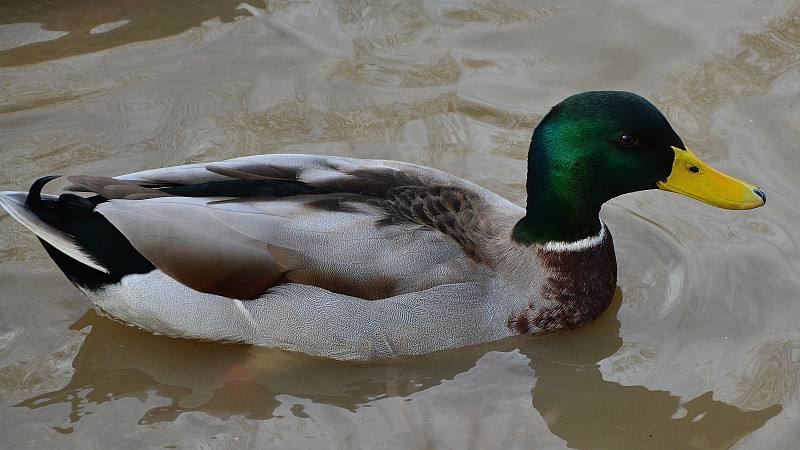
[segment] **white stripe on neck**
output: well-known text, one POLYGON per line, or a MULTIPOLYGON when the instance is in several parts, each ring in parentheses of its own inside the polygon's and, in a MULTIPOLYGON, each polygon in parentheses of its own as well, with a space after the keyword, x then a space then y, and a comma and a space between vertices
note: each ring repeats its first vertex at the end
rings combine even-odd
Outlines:
POLYGON ((600 221, 601 229, 598 235, 587 237, 577 241, 572 242, 552 241, 543 244, 543 249, 547 251, 576 251, 594 247, 600 244, 603 240, 605 236, 605 226, 601 219, 600 221))

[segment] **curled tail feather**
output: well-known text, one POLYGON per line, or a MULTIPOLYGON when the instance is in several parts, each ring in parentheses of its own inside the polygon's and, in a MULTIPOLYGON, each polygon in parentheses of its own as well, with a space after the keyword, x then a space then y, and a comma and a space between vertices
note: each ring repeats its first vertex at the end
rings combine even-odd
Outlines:
POLYGON ((44 185, 59 176, 49 176, 35 180, 28 193, 7 191, 0 193, 0 205, 13 217, 19 222, 34 233, 42 241, 70 258, 79 262, 95 270, 108 274, 109 270, 98 263, 89 255, 81 249, 73 236, 53 224, 57 214, 57 207, 58 197, 50 195, 42 195, 41 191, 44 185))

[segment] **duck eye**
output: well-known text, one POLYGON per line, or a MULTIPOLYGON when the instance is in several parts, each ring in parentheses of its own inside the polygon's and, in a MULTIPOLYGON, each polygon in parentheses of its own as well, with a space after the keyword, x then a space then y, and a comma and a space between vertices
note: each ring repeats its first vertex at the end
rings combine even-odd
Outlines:
POLYGON ((623 135, 619 137, 618 141, 621 146, 626 147, 631 147, 637 144, 639 139, 634 136, 630 135, 623 135))

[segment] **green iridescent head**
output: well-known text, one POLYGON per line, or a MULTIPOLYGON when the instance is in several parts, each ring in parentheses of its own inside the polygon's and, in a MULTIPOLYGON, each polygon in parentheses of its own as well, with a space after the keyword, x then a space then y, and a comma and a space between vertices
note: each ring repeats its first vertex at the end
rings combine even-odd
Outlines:
MULTIPOLYGON (((528 197, 527 216, 516 225, 514 236, 517 241, 527 243, 555 241, 570 242, 598 234, 600 230, 599 213, 601 205, 612 198, 626 193, 649 189, 660 188, 675 191, 723 207, 713 196, 707 198, 668 188, 666 181, 677 171, 694 171, 689 166, 676 168, 676 155, 683 151, 693 157, 661 112, 647 100, 635 94, 619 91, 592 91, 571 96, 554 107, 542 120, 534 131, 529 152, 527 193, 528 197)), ((763 195, 753 185, 748 185, 743 195, 752 197, 762 204, 763 195)))

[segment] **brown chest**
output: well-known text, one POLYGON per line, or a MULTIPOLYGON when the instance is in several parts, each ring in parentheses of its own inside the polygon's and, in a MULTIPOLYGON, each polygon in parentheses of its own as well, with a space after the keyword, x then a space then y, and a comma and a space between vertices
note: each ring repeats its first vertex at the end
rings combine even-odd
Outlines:
POLYGON ((508 328, 519 334, 540 330, 552 330, 577 326, 590 321, 606 309, 612 298, 616 287, 617 267, 612 238, 609 231, 605 229, 604 237, 600 244, 589 248, 568 251, 554 250, 542 248, 537 250, 537 255, 544 269, 544 280, 540 288, 540 295, 543 301, 537 304, 533 302, 526 308, 509 316, 507 323, 508 328))

